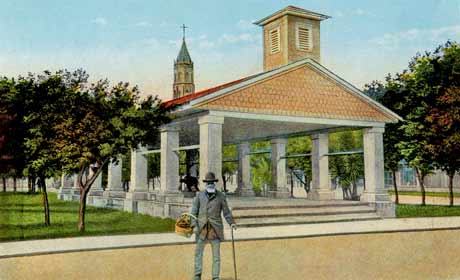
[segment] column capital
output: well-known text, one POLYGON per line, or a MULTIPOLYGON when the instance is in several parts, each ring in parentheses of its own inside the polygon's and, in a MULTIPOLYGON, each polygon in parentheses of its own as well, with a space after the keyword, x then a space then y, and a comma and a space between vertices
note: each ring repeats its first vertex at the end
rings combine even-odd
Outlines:
POLYGON ((311 135, 311 139, 313 140, 314 139, 323 139, 328 138, 329 133, 327 132, 323 132, 325 133, 316 133, 311 135))
POLYGON ((288 140, 287 138, 275 138, 270 140, 271 144, 287 144, 288 140))
POLYGON ((165 126, 160 128, 160 133, 169 132, 179 132, 179 129, 175 127, 165 126))
POLYGON ((199 117, 198 122, 198 124, 205 124, 209 123, 220 124, 224 124, 224 118, 223 116, 219 116, 211 115, 207 114, 209 115, 206 115, 199 117))
POLYGON ((385 130, 384 127, 371 127, 369 128, 365 128, 363 129, 364 133, 384 133, 385 130))

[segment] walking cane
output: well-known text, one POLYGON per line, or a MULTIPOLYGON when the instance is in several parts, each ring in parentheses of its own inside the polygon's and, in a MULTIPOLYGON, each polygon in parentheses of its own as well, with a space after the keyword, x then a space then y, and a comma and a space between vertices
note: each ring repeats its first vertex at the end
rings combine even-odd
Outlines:
POLYGON ((231 227, 232 246, 233 256, 234 272, 234 279, 237 280, 237 272, 236 263, 235 250, 234 235, 233 231, 234 231, 233 227, 231 227))

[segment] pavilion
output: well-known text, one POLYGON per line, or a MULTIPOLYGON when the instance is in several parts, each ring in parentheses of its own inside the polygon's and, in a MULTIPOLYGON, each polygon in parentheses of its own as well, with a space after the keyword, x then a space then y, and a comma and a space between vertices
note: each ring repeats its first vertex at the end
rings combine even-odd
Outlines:
POLYGON ((362 129, 365 172, 365 191, 359 199, 375 208, 382 217, 394 217, 394 206, 384 188, 384 171, 383 136, 385 124, 399 121, 401 117, 364 94, 358 89, 320 64, 320 22, 330 17, 295 7, 289 6, 255 23, 263 28, 264 48, 264 71, 260 73, 205 90, 178 97, 163 104, 173 108, 174 120, 162 128, 158 149, 148 150, 143 146, 133 151, 131 162, 131 188, 126 194, 121 187, 121 165, 110 164, 108 187, 103 193, 100 184, 92 187, 89 199, 91 204, 112 207, 159 216, 177 217, 181 212, 188 211, 191 200, 178 190, 179 180, 179 151, 199 150, 199 177, 212 170, 221 179, 223 145, 236 144, 238 148, 238 182, 237 195, 247 197, 254 196, 250 171, 250 142, 269 140, 271 144, 271 169, 272 183, 268 195, 275 199, 289 197, 286 174, 286 151, 287 139, 294 136, 309 135, 312 140, 312 150, 310 154, 312 165, 312 189, 307 199, 315 201, 326 201, 334 199, 330 184, 328 159, 330 155, 328 145, 328 133, 346 129, 362 129), (147 161, 143 155, 152 152, 161 153, 161 187, 149 193, 147 185, 147 161))

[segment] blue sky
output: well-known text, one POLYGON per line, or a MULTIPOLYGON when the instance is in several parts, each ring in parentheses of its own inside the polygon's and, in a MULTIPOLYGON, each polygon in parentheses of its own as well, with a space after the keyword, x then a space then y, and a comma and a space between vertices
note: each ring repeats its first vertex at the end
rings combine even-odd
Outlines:
POLYGON ((199 1, 178 1, 126 0, 122 1, 90 0, 41 0, 0 0, 0 75, 12 76, 45 70, 85 68, 92 79, 107 78, 114 82, 122 80, 139 85, 144 94, 157 94, 164 100, 171 99, 173 61, 179 51, 181 36, 180 25, 184 23, 190 27, 187 31, 187 42, 195 66, 196 90, 202 89, 262 71, 262 47, 260 26, 252 25, 253 21, 264 17, 288 5, 293 5, 333 16, 322 23, 321 40, 322 64, 360 88, 366 83, 376 79, 383 80, 387 73, 400 72, 415 53, 433 49, 448 39, 460 41, 460 0, 390 0, 380 1, 342 0, 274 1, 266 0, 226 1, 215 0, 199 1))

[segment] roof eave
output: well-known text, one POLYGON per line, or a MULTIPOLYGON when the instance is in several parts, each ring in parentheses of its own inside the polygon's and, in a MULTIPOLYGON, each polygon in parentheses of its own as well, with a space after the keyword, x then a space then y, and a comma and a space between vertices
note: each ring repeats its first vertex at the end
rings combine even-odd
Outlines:
POLYGON ((330 16, 325 15, 309 11, 307 12, 309 13, 301 13, 290 10, 283 9, 259 20, 254 22, 253 24, 260 26, 264 26, 270 22, 275 20, 285 15, 292 15, 304 18, 317 20, 320 21, 331 18, 330 16))

